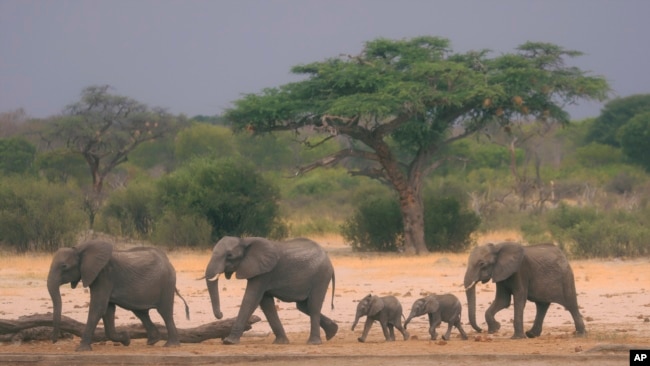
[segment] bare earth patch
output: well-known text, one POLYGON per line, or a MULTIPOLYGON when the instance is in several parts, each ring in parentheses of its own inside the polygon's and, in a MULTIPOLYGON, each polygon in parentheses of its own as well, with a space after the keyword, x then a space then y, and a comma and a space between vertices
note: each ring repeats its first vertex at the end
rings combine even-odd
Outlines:
MULTIPOLYGON (((498 334, 475 333, 468 324, 464 291, 461 287, 467 255, 439 253, 416 257, 390 254, 352 254, 337 236, 317 239, 330 253, 336 272, 335 309, 330 308, 331 288, 322 312, 339 323, 339 332, 335 338, 318 346, 305 345, 309 327, 308 318, 296 310, 294 304, 278 302, 279 314, 292 343, 288 345, 273 345, 273 336, 261 310, 254 313, 264 319, 247 332, 238 346, 224 346, 219 339, 196 344, 184 344, 179 348, 162 348, 162 342, 154 346, 147 346, 144 339, 133 340, 129 347, 107 343, 93 344, 93 352, 74 353, 79 339, 64 339, 55 344, 45 341, 0 344, 0 364, 134 364, 241 364, 298 365, 319 362, 341 365, 357 364, 376 365, 397 362, 402 365, 461 364, 476 363, 494 365, 506 362, 532 365, 627 364, 629 347, 650 349, 650 259, 618 260, 572 260, 581 309, 589 333, 587 338, 575 338, 571 315, 558 305, 552 305, 547 315, 542 336, 534 339, 511 340, 513 311, 509 307, 496 315, 502 326, 498 334), (463 304, 462 321, 470 339, 463 342, 455 329, 449 342, 429 340, 427 317, 416 318, 409 325, 410 341, 385 342, 379 324, 373 325, 366 343, 356 342, 363 326, 350 330, 358 300, 370 293, 396 296, 401 302, 406 316, 416 298, 432 292, 456 294, 463 304)), ((51 257, 46 255, 0 256, 0 319, 14 319, 26 315, 51 312, 51 302, 45 285, 51 257)), ((179 251, 168 254, 177 271, 177 287, 190 305, 191 320, 185 320, 181 299, 176 300, 176 323, 179 328, 188 328, 214 321, 205 284, 201 278, 210 255, 210 251, 196 252, 179 251)), ((82 322, 86 321, 89 294, 84 289, 62 286, 63 314, 82 322)), ((236 316, 246 281, 222 279, 220 283, 224 318, 236 316)), ((494 297, 495 285, 491 283, 477 286, 478 320, 484 320, 483 313, 494 297)), ((117 325, 137 323, 133 313, 117 308, 117 325)), ((534 304, 528 304, 524 320, 529 327, 534 319, 534 304)), ((518 238, 482 237, 478 242, 518 238)), ((153 321, 162 323, 160 316, 152 310, 153 321)))

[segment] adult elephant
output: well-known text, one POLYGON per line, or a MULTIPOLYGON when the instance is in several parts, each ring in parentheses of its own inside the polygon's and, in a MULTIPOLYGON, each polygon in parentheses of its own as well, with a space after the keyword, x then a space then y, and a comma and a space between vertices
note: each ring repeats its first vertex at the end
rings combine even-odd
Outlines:
POLYGON ((496 294, 494 300, 485 313, 485 318, 488 325, 488 333, 493 333, 499 330, 500 324, 495 318, 495 314, 510 305, 512 296, 514 303, 514 332, 513 339, 540 336, 542 329, 542 324, 550 303, 557 303, 564 306, 572 315, 575 325, 577 335, 582 336, 586 335, 585 326, 578 305, 573 272, 566 257, 560 249, 552 244, 544 244, 525 246, 511 242, 498 243, 475 247, 469 256, 464 281, 468 303, 468 311, 471 326, 478 332, 482 331, 476 322, 476 305, 475 285, 478 281, 485 283, 492 279, 496 284, 496 294), (523 316, 526 300, 535 302, 537 311, 533 326, 525 334, 523 328, 523 316))
POLYGON ((287 302, 296 302, 298 310, 310 316, 311 325, 308 344, 321 344, 320 327, 324 329, 327 341, 337 333, 338 326, 334 321, 321 314, 321 310, 330 280, 332 281, 332 309, 334 295, 335 281, 334 270, 328 255, 321 246, 311 240, 302 238, 283 242, 277 242, 259 237, 242 238, 226 236, 215 245, 205 273, 206 282, 212 305, 214 316, 220 320, 222 316, 218 287, 218 277, 223 272, 228 280, 235 272, 238 279, 247 279, 246 290, 237 317, 228 336, 222 340, 224 344, 238 344, 247 321, 259 304, 276 337, 274 343, 279 344, 289 343, 275 307, 274 298, 287 302))
MULTIPOLYGON (((103 320, 106 336, 110 340, 129 346, 130 341, 128 333, 117 334, 114 321, 116 305, 131 311, 141 320, 147 332, 149 346, 161 339, 159 332, 149 317, 149 309, 155 308, 163 318, 167 331, 166 347, 180 345, 173 317, 174 297, 175 293, 180 296, 175 286, 176 282, 175 270, 165 254, 156 248, 140 247, 122 251, 114 250, 111 243, 99 240, 91 240, 70 248, 61 248, 54 254, 47 280, 47 285, 53 304, 53 325, 52 342, 58 341, 62 307, 59 286, 70 282, 72 288, 76 288, 79 281, 90 290, 90 302, 87 323, 76 351, 91 351, 92 336, 101 317, 103 320)), ((185 304, 186 315, 189 319, 189 308, 182 297, 185 304)))

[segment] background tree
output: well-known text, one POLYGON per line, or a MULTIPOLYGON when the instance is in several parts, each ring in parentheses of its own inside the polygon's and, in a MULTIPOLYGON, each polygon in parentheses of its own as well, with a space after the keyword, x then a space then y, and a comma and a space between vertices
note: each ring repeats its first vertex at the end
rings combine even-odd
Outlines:
POLYGON ((590 126, 586 138, 587 142, 595 142, 610 145, 616 147, 621 147, 618 133, 619 129, 623 126, 633 117, 637 114, 650 111, 650 94, 639 94, 611 100, 607 103, 602 110, 600 115, 596 118, 590 126))
POLYGON ((217 159, 209 158, 198 158, 191 161, 171 174, 164 177, 158 182, 159 194, 157 201, 165 211, 174 213, 174 220, 180 216, 193 216, 193 221, 198 222, 194 218, 198 216, 206 220, 212 228, 212 240, 216 241, 225 235, 242 236, 258 236, 281 237, 286 236, 286 231, 279 219, 279 189, 256 171, 253 165, 236 158, 217 159))
POLYGON ((619 130, 618 136, 620 141, 623 152, 630 160, 642 166, 648 171, 650 171, 650 105, 647 112, 639 113, 634 116, 623 126, 619 130))
POLYGON ((31 169, 35 159, 36 153, 36 147, 23 138, 19 137, 14 137, 10 138, 0 139, 0 173, 5 174, 13 174, 24 173, 31 169))
POLYGON ((297 173, 304 173, 318 167, 334 165, 349 157, 368 160, 371 164, 352 172, 385 181, 397 192, 404 225, 404 239, 406 252, 425 253, 423 202, 421 189, 423 178, 449 158, 440 153, 446 145, 475 133, 491 123, 498 123, 506 129, 513 119, 528 118, 567 123, 570 116, 561 108, 582 98, 604 99, 608 87, 604 78, 588 75, 578 68, 565 66, 565 59, 581 55, 576 51, 566 50, 554 44, 529 42, 517 48, 517 52, 489 58, 486 50, 461 54, 453 53, 448 40, 435 37, 419 37, 403 40, 379 39, 366 43, 364 50, 357 56, 345 56, 293 67, 292 72, 306 76, 304 80, 265 90, 258 94, 250 94, 235 102, 235 106, 225 113, 236 129, 261 133, 279 130, 294 130, 298 132, 308 127, 330 134, 321 141, 304 141, 308 146, 315 146, 338 135, 344 135, 355 142, 348 147, 300 168, 297 173))
POLYGON ((63 116, 55 122, 55 135, 61 138, 65 141, 68 148, 82 156, 89 167, 92 178, 93 189, 94 193, 101 193, 106 176, 117 166, 127 161, 129 153, 144 142, 160 138, 173 131, 184 121, 184 117, 175 117, 160 108, 151 109, 146 105, 124 96, 109 94, 110 85, 86 87, 82 92, 81 100, 66 107, 63 116))

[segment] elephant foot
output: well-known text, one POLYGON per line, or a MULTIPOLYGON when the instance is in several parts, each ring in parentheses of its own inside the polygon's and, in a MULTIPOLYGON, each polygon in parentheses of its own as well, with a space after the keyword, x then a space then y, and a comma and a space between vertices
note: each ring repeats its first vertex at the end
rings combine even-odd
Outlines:
POLYGON ((577 331, 575 332, 575 336, 581 338, 585 338, 587 337, 587 333, 584 329, 583 331, 577 331))
POLYGON ((336 335, 338 330, 338 326, 336 323, 332 322, 332 323, 327 329, 323 329, 325 330, 326 340, 330 340, 331 339, 336 335))
POLYGON ((180 343, 177 339, 177 341, 167 341, 164 345, 163 347, 180 347, 180 343))
POLYGON ((127 332, 123 332, 120 336, 120 340, 117 340, 124 346, 129 346, 130 344, 130 337, 128 333, 127 332))
POLYGON ((322 341, 320 337, 316 337, 312 338, 310 337, 307 342, 307 344, 314 345, 318 345, 322 344, 322 341))
POLYGON ((226 345, 230 345, 239 344, 240 342, 240 341, 239 337, 229 336, 222 340, 222 343, 226 345))
POLYGON ((449 341, 450 339, 450 337, 445 335, 443 335, 442 338, 444 341, 449 341))
POLYGON ((512 339, 526 339, 526 335, 524 334, 519 334, 515 333, 511 338, 512 339))
POLYGON ((541 332, 539 331, 535 331, 531 329, 525 333, 528 338, 535 338, 540 336, 541 334, 541 332))
POLYGON ((403 338, 405 341, 410 339, 410 335, 409 333, 405 331, 403 335, 403 338))
POLYGON ((359 337, 358 340, 358 342, 364 343, 365 342, 365 338, 359 337))
POLYGON ((286 336, 282 337, 277 337, 277 335, 273 343, 274 344, 288 344, 290 343, 288 338, 286 336))
POLYGON ((500 323, 497 322, 497 323, 488 326, 488 334, 493 334, 498 332, 500 328, 500 323))
POLYGON ((81 343, 75 350, 77 352, 93 351, 92 350, 92 346, 91 348, 90 344, 81 343))

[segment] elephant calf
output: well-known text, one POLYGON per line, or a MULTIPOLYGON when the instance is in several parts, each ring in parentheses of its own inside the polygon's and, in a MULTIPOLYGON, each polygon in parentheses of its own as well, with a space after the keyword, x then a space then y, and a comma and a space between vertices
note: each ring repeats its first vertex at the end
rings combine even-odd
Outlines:
POLYGON ((445 340, 449 340, 451 331, 454 326, 458 329, 463 340, 468 340, 467 335, 463 329, 461 323, 461 316, 462 306, 457 297, 452 294, 447 294, 439 295, 433 294, 416 300, 412 306, 411 311, 404 324, 405 329, 413 318, 428 314, 429 322, 429 333, 432 340, 436 340, 437 336, 436 329, 443 321, 449 324, 446 333, 441 337, 445 340))
POLYGON ((353 332, 361 316, 367 317, 362 336, 358 338, 358 342, 364 342, 373 323, 376 320, 380 322, 386 341, 395 341, 394 327, 402 333, 404 340, 409 340, 409 333, 402 327, 401 318, 403 317, 402 306, 397 298, 393 296, 389 296, 381 297, 369 294, 359 301, 354 322, 352 326, 353 332))

